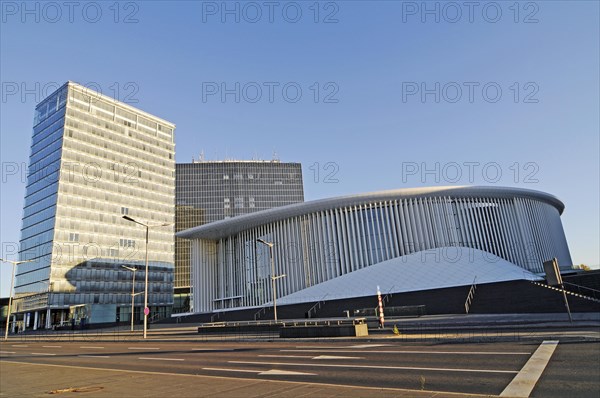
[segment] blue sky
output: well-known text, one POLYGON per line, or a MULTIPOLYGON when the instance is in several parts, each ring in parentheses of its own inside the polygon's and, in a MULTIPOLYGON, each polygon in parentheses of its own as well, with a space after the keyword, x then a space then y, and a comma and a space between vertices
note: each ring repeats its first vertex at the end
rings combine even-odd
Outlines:
MULTIPOLYGON (((599 262, 599 36, 599 2, 584 1, 503 2, 479 2, 471 10, 462 2, 415 2, 387 1, 273 2, 271 11, 265 2, 165 2, 161 1, 79 2, 70 10, 64 2, 27 2, 3 2, 0 41, 2 183, 1 188, 1 228, 2 256, 10 256, 8 246, 18 241, 25 184, 20 170, 28 161, 34 107, 46 92, 70 79, 176 123, 176 161, 189 162, 203 151, 206 159, 272 159, 274 151, 281 160, 302 162, 307 200, 366 191, 432 185, 500 185, 542 190, 558 196, 567 206, 562 218, 574 262, 597 266, 599 262)), ((1 296, 8 295, 10 266, 2 266, 1 296)))

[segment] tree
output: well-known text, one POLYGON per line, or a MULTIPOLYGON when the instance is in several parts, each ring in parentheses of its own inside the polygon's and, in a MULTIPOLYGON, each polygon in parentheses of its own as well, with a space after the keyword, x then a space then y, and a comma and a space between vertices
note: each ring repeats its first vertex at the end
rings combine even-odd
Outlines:
POLYGON ((576 265, 572 268, 576 269, 580 269, 586 271, 590 271, 591 269, 590 267, 584 264, 578 264, 580 265, 576 265))

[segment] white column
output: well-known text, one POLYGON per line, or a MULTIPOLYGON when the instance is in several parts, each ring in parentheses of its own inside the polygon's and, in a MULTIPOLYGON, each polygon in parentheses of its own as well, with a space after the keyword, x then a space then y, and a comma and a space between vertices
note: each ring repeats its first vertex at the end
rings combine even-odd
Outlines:
POLYGON ((52 326, 51 321, 51 311, 49 307, 46 311, 46 324, 45 328, 47 329, 51 329, 52 326))
POLYGON ((60 326, 63 326, 65 318, 65 314, 64 310, 61 310, 61 315, 60 326))
POLYGON ((34 313, 33 330, 37 330, 39 313, 40 312, 36 311, 34 313))
POLYGON ((12 318, 12 326, 11 331, 12 329, 12 334, 15 334, 16 330, 17 317, 13 313, 12 318))

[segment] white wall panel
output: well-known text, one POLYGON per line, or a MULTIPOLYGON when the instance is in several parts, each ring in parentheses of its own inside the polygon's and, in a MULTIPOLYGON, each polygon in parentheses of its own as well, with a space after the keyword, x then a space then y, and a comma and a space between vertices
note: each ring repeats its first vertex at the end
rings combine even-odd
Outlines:
POLYGON ((262 306, 271 301, 272 295, 270 281, 271 271, 268 257, 268 248, 257 246, 255 240, 261 238, 274 243, 275 275, 287 274, 276 282, 278 297, 300 292, 310 287, 394 258, 425 250, 439 258, 440 254, 436 249, 453 246, 468 247, 490 253, 533 272, 542 272, 541 262, 556 256, 561 265, 570 265, 571 259, 557 208, 545 202, 525 197, 455 197, 445 196, 388 200, 324 209, 300 216, 282 219, 245 230, 218 240, 195 239, 192 244, 192 291, 194 311, 205 311, 242 306, 262 306))

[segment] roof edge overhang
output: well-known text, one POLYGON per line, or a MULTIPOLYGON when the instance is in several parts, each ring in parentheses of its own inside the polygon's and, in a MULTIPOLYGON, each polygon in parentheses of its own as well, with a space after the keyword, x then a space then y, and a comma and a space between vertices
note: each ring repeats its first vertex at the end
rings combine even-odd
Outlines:
POLYGON ((364 193, 316 200, 279 207, 239 216, 206 224, 175 233, 177 237, 188 239, 200 239, 215 240, 238 233, 245 230, 285 219, 301 216, 320 211, 324 211, 342 207, 363 205, 368 203, 394 200, 432 197, 465 198, 477 197, 482 198, 525 198, 538 200, 553 206, 562 214, 565 207, 562 201, 550 194, 539 191, 521 188, 490 186, 441 186, 437 187, 408 188, 364 193))

